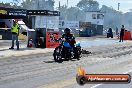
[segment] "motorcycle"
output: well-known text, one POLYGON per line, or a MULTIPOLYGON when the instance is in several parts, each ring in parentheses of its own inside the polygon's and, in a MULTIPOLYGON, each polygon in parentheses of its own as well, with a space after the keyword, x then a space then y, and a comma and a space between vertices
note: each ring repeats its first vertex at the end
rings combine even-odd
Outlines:
POLYGON ((53 55, 55 62, 57 62, 62 63, 65 59, 66 61, 74 59, 81 60, 78 58, 81 58, 81 48, 80 43, 78 43, 74 46, 76 47, 71 47, 69 43, 65 41, 64 41, 62 42, 61 42, 59 46, 55 48, 53 55))

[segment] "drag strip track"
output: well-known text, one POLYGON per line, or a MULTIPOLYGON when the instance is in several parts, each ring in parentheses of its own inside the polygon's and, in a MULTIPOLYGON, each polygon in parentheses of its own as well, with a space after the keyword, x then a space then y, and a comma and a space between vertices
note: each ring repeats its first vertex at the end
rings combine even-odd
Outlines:
MULTIPOLYGON (((55 63, 53 59, 52 53, 41 54, 29 56, 17 57, 13 57, 4 59, 0 59, 0 88, 18 88, 17 86, 19 85, 23 87, 19 87, 19 88, 23 88, 24 87, 22 85, 26 84, 24 88, 35 88, 42 85, 47 84, 54 83, 57 81, 64 79, 70 78, 70 77, 75 75, 76 74, 76 70, 78 65, 86 66, 89 65, 89 66, 95 64, 104 63, 108 61, 114 64, 111 65, 116 67, 116 63, 111 61, 114 59, 120 59, 120 57, 125 56, 126 56, 132 53, 132 45, 130 44, 125 44, 127 45, 121 44, 123 45, 114 45, 114 48, 112 45, 106 46, 100 46, 92 48, 87 48, 85 49, 93 53, 89 55, 83 54, 81 60, 77 61, 78 60, 72 61, 65 61, 62 63, 55 63), (12 84, 12 86, 8 86, 11 84, 12 84), (28 84, 25 83, 29 82, 28 84)), ((129 59, 128 61, 124 59, 121 59, 120 62, 117 63, 119 64, 130 64, 128 63, 129 61, 131 65, 132 59, 129 59)), ((108 69, 107 67, 106 69, 108 69)))

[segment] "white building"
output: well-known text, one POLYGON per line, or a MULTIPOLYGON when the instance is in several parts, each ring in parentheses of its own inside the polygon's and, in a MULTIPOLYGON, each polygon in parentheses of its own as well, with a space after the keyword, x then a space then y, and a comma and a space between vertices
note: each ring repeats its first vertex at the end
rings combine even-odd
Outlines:
POLYGON ((104 13, 103 13, 99 11, 88 11, 90 12, 86 12, 86 17, 85 21, 87 22, 91 22, 92 24, 103 25, 104 23, 104 13))
POLYGON ((35 23, 35 28, 46 28, 47 32, 48 30, 59 31, 59 16, 36 16, 35 20, 36 18, 35 23))
POLYGON ((86 12, 85 22, 86 21, 87 22, 91 22, 91 27, 92 25, 91 29, 93 33, 94 32, 95 35, 102 35, 103 33, 104 17, 104 13, 99 11, 90 11, 86 12))
POLYGON ((57 11, 42 10, 28 10, 28 13, 27 13, 32 20, 32 28, 37 29, 42 29, 46 31, 44 32, 49 31, 59 31, 59 14, 61 14, 57 11))

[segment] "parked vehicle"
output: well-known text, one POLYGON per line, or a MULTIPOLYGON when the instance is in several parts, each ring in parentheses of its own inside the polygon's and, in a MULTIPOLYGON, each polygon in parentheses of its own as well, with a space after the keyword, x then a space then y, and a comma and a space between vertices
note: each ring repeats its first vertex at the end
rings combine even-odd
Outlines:
POLYGON ((112 27, 111 29, 110 27, 107 33, 107 38, 111 37, 112 39, 113 37, 112 27))

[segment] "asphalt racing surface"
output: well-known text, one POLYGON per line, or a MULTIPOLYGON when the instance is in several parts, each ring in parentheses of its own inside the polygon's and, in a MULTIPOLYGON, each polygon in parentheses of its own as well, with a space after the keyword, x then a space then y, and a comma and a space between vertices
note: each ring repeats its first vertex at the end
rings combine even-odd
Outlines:
POLYGON ((131 73, 132 67, 132 42, 126 41, 124 42, 126 43, 112 43, 108 45, 101 45, 93 47, 94 46, 88 47, 82 47, 85 49, 93 53, 91 54, 83 54, 81 60, 64 61, 63 63, 58 63, 54 62, 52 54, 54 53, 49 53, 23 56, 19 57, 13 57, 0 59, 0 88, 132 88, 131 83, 129 84, 87 84, 83 86, 81 86, 76 83, 76 79, 77 69, 80 65, 85 69, 87 73, 92 74, 92 73, 101 74, 123 74, 129 72, 130 75, 132 75, 132 71, 131 73))

